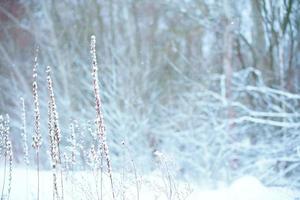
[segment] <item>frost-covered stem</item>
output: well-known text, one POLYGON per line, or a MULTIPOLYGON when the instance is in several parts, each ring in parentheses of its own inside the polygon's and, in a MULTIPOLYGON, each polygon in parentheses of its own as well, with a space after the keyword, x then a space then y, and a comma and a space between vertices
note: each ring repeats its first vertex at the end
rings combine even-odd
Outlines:
MULTIPOLYGON (((52 116, 52 109, 51 102, 49 99, 48 104, 48 131, 50 143, 50 149, 51 165, 52 169, 53 183, 53 191, 52 196, 53 194, 53 200, 55 199, 55 195, 59 192, 57 192, 56 173, 56 161, 55 163, 56 157, 56 148, 53 131, 52 116)), ((49 79, 48 81, 48 90, 49 92, 49 79)), ((50 91, 48 94, 49 94, 50 97, 50 91)))
POLYGON ((37 191, 37 199, 39 200, 39 195, 40 189, 39 191, 40 187, 39 189, 40 183, 40 174, 39 176, 40 172, 40 167, 39 156, 39 152, 37 149, 36 153, 37 167, 37 186, 38 184, 37 188, 38 186, 37 191))
POLYGON ((1 129, 4 129, 0 131, 3 133, 3 138, 0 138, 3 140, 4 144, 4 172, 2 190, 1 195, 1 199, 4 199, 4 191, 6 182, 7 170, 7 159, 9 162, 8 181, 7 193, 6 198, 9 199, 11 189, 12 173, 12 167, 13 157, 12 146, 11 141, 9 137, 10 130, 9 121, 9 115, 6 115, 6 119, 2 122, 2 117, 1 120, 1 129))
MULTIPOLYGON (((98 170, 96 170, 94 175, 96 184, 96 187, 97 199, 100 200, 98 188, 99 187, 98 184, 98 170)), ((100 190, 101 198, 102 200, 102 195, 100 190)))
POLYGON ((55 170, 56 166, 55 161, 55 149, 53 133, 52 126, 52 119, 51 104, 49 100, 48 105, 48 131, 50 143, 50 150, 51 164, 53 180, 53 189, 52 193, 53 199, 55 198, 56 190, 57 187, 56 186, 55 170))
MULTIPOLYGON (((60 148, 61 132, 59 126, 58 119, 58 115, 57 111, 55 98, 53 88, 53 84, 51 76, 51 69, 49 65, 47 68, 48 95, 49 94, 48 110, 49 122, 48 121, 50 139, 51 147, 52 165, 54 176, 53 174, 54 187, 55 191, 57 188, 56 177, 57 177, 55 172, 56 166, 56 165, 60 164, 60 172, 61 194, 61 199, 63 200, 64 198, 64 192, 63 175, 62 170, 61 153, 60 148)), ((57 190, 56 193, 58 193, 57 190)))
MULTIPOLYGON (((159 161, 161 165, 161 171, 163 174, 164 177, 164 172, 167 180, 167 183, 165 183, 167 189, 167 187, 169 188, 168 199, 173 199, 173 191, 172 176, 169 169, 167 161, 163 154, 157 151, 153 154, 155 154, 159 160, 159 161)), ((176 188, 174 183, 174 188, 176 193, 176 188)))
MULTIPOLYGON (((72 120, 74 121, 70 124, 71 136, 71 149, 72 147, 71 152, 71 164, 70 168, 71 178, 74 176, 74 172, 76 161, 76 153, 77 149, 75 148, 77 148, 76 131, 77 129, 75 128, 78 128, 78 121, 76 120, 72 120)), ((74 184, 72 184, 71 187, 72 196, 71 196, 73 199, 74 184)))
POLYGON ((167 177, 169 185, 169 199, 171 200, 173 195, 172 185, 172 181, 168 166, 166 162, 164 161, 163 163, 165 167, 165 169, 167 173, 167 177))
MULTIPOLYGON (((97 151, 94 145, 92 145, 90 151, 90 158, 93 170, 93 174, 95 183, 96 190, 97 200, 100 200, 98 189, 98 169, 97 165, 99 164, 99 159, 97 151)), ((101 200, 102 198, 102 193, 101 195, 101 200)), ((102 192, 102 189, 101 190, 102 192)))
POLYGON ((7 199, 9 200, 9 198, 11 190, 12 177, 12 173, 13 157, 12 145, 11 141, 8 141, 7 148, 7 152, 9 159, 9 169, 8 180, 9 178, 8 184, 8 188, 7 199))
POLYGON ((3 174, 3 180, 2 189, 1 196, 1 200, 4 199, 4 190, 6 178, 6 170, 7 160, 5 155, 4 159, 4 163, 3 174))
POLYGON ((27 140, 26 123, 26 112, 25 103, 23 98, 19 99, 21 100, 22 112, 22 129, 21 127, 22 132, 23 148, 24 157, 24 161, 26 165, 26 168, 28 168, 29 162, 28 149, 27 140))
POLYGON ((108 172, 111 184, 112 192, 113 199, 115 199, 115 196, 113 184, 112 173, 111 164, 109 156, 109 151, 108 146, 106 142, 106 138, 104 122, 103 118, 101 100, 99 92, 99 86, 97 72, 98 72, 98 68, 96 56, 96 38, 93 34, 91 37, 91 46, 92 66, 93 87, 94 88, 95 102, 97 129, 98 136, 99 138, 101 143, 101 147, 103 150, 105 156, 106 162, 108 168, 108 172))
POLYGON ((56 172, 53 172, 53 183, 54 181, 53 188, 54 188, 53 195, 53 200, 54 200, 56 195, 57 199, 59 199, 58 188, 57 183, 57 179, 56 172))
MULTIPOLYGON (((64 198, 64 189, 63 178, 63 174, 62 167, 61 165, 60 172, 60 180, 61 186, 62 198, 61 199, 63 200, 64 198)), ((60 158, 60 163, 62 166, 61 160, 60 158)), ((60 150, 59 149, 59 154, 61 154, 60 150)))
POLYGON ((38 47, 36 50, 36 55, 34 60, 33 75, 33 83, 32 85, 33 89, 34 107, 34 113, 35 117, 34 119, 35 129, 35 133, 33 137, 33 143, 32 145, 33 147, 36 151, 37 172, 37 200, 39 200, 39 157, 39 151, 41 144, 40 124, 40 120, 39 101, 38 91, 37 76, 37 71, 38 61, 37 63, 38 47))
MULTIPOLYGON (((56 195, 57 199, 59 197, 58 194, 56 172, 56 160, 57 154, 53 130, 52 110, 52 105, 50 99, 48 102, 48 127, 50 143, 50 151, 52 172, 53 182, 53 191, 52 196, 53 194, 53 200, 54 200, 56 195)), ((48 84, 48 92, 49 96, 51 95, 49 91, 50 91, 49 86, 49 81, 47 76, 48 84)))
POLYGON ((101 148, 100 155, 101 153, 100 158, 100 171, 101 169, 100 173, 101 171, 100 178, 100 192, 101 200, 103 200, 103 148, 101 148))
POLYGON ((140 194, 140 184, 138 179, 137 170, 135 164, 135 163, 128 147, 124 141, 122 141, 122 144, 126 149, 128 153, 129 157, 130 160, 133 168, 135 178, 136 184, 137 200, 141 199, 138 197, 140 197, 139 192, 140 194))
POLYGON ((7 126, 7 121, 1 116, 0 115, 1 122, 0 120, 1 124, 0 123, 1 127, 1 136, 2 136, 1 140, 3 147, 2 146, 4 153, 4 157, 3 180, 1 196, 1 199, 5 198, 4 197, 4 192, 6 177, 7 158, 7 151, 8 135, 7 128, 6 124, 7 126))
POLYGON ((70 137, 71 141, 71 169, 73 172, 73 167, 75 166, 76 160, 76 141, 75 128, 73 123, 70 124, 71 138, 70 137))
MULTIPOLYGON (((28 181, 28 174, 29 162, 28 147, 27 140, 26 123, 26 111, 24 98, 20 98, 21 102, 22 112, 22 126, 21 130, 22 130, 21 136, 22 134, 23 145, 24 161, 26 165, 26 181, 28 181)), ((28 184, 26 184, 26 199, 28 199, 28 184)))
MULTIPOLYGON (((0 153, 4 152, 5 143, 4 138, 5 138, 4 135, 4 119, 2 115, 0 115, 0 140, 1 138, 0 143, 0 153)), ((0 154, 0 158, 5 155, 0 154)))

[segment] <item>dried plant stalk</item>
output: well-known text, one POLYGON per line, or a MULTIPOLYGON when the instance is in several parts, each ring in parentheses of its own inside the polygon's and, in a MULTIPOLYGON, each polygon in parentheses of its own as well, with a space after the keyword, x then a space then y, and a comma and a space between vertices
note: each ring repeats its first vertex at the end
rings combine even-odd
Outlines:
POLYGON ((23 147, 24 161, 26 165, 27 169, 29 165, 29 156, 28 152, 27 135, 26 118, 26 111, 24 98, 20 98, 21 102, 22 114, 21 112, 22 124, 21 132, 23 147))
POLYGON ((41 144, 40 122, 40 118, 39 101, 38 89, 37 78, 37 65, 38 67, 37 57, 39 49, 37 47, 36 51, 36 55, 34 60, 33 75, 33 82, 32 86, 33 90, 34 106, 34 118, 35 132, 33 136, 33 143, 32 145, 33 147, 36 151, 37 172, 37 200, 39 200, 39 195, 40 189, 39 191, 40 181, 40 172, 39 155, 39 151, 41 144))
MULTIPOLYGON (((111 164, 109 154, 109 149, 106 140, 106 136, 104 122, 102 111, 102 105, 99 90, 99 83, 97 74, 98 70, 97 60, 96 55, 96 38, 93 34, 91 37, 91 46, 92 66, 92 70, 93 84, 95 99, 96 119, 97 129, 97 133, 100 140, 101 150, 104 154, 107 166, 109 176, 111 184, 112 193, 113 199, 115 199, 115 195, 114 191, 112 173, 111 164)), ((101 187, 102 189, 102 184, 101 187)))
POLYGON ((53 187, 54 189, 53 196, 55 196, 59 199, 58 187, 57 182, 57 175, 58 165, 60 165, 60 173, 61 199, 63 200, 64 198, 64 189, 62 169, 61 154, 60 150, 61 132, 59 126, 58 119, 58 115, 57 111, 55 98, 53 88, 53 84, 51 76, 51 69, 49 65, 47 68, 47 72, 48 94, 49 98, 48 105, 48 128, 50 140, 50 152, 52 161, 53 179, 53 187))
MULTIPOLYGON (((20 99, 21 101, 21 106, 22 110, 21 114, 22 122, 21 134, 22 138, 23 148, 24 160, 26 167, 26 181, 28 181, 28 178, 29 162, 28 146, 27 141, 27 135, 26 118, 26 110, 24 98, 21 97, 20 99)), ((29 185, 27 183, 26 185, 26 199, 28 199, 28 190, 29 185)))

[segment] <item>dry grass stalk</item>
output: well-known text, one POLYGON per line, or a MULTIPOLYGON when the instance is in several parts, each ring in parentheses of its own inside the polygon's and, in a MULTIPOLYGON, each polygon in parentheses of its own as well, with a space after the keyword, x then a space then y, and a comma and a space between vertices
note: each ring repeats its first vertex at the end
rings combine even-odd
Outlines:
MULTIPOLYGON (((21 102, 21 109, 22 107, 21 115, 22 123, 21 132, 23 147, 24 160, 26 167, 26 181, 28 181, 28 177, 29 163, 28 144, 27 143, 27 135, 26 118, 26 111, 24 98, 20 98, 21 102)), ((26 184, 26 199, 28 199, 28 184, 26 184)))
POLYGON ((140 189, 141 185, 140 181, 141 182, 138 177, 137 170, 134 160, 131 154, 130 150, 125 142, 126 141, 122 141, 122 143, 121 143, 123 147, 127 150, 128 154, 132 167, 134 173, 135 181, 137 200, 140 200, 140 189))
POLYGON ((12 170, 13 154, 11 140, 9 134, 10 136, 10 129, 9 122, 10 124, 9 115, 5 115, 7 116, 4 119, 1 115, 0 118, 0 128, 2 144, 2 148, 4 155, 4 165, 3 182, 1 195, 1 199, 5 199, 3 198, 9 199, 11 189, 12 175, 12 170), (8 175, 8 179, 7 192, 5 196, 4 192, 6 183, 7 173, 7 160, 9 163, 8 175))
POLYGON ((22 112, 21 114, 22 122, 21 132, 23 147, 24 161, 26 165, 27 169, 29 165, 28 145, 27 142, 27 135, 26 118, 26 111, 24 98, 20 98, 21 102, 22 112))
POLYGON ((74 169, 76 162, 76 152, 77 148, 75 132, 75 127, 74 123, 75 123, 73 119, 69 126, 69 130, 70 132, 68 140, 67 140, 69 144, 68 147, 68 153, 65 152, 63 155, 64 161, 64 169, 66 173, 70 172, 70 173, 74 171, 74 169))
POLYGON ((49 65, 47 68, 47 73, 48 93, 49 97, 48 106, 48 128, 50 139, 50 146, 51 144, 50 150, 52 162, 53 176, 54 196, 55 196, 59 199, 58 187, 57 182, 57 175, 58 165, 60 165, 60 173, 61 199, 64 199, 63 177, 62 170, 61 154, 60 150, 61 132, 59 126, 58 119, 58 115, 57 111, 55 98, 53 90, 53 84, 51 76, 51 69, 49 65))
POLYGON ((111 164, 109 154, 109 149, 106 140, 106 136, 104 122, 102 111, 102 105, 99 90, 99 84, 97 72, 98 72, 98 68, 96 54, 96 38, 93 34, 93 36, 91 36, 91 46, 92 66, 92 70, 93 84, 95 99, 96 118, 97 128, 97 133, 100 140, 101 150, 104 154, 107 166, 109 176, 111 184, 112 193, 113 199, 115 199, 115 195, 114 191, 112 173, 111 164))
POLYGON ((95 182, 96 192, 97 200, 100 200, 100 196, 102 200, 102 190, 100 187, 100 194, 99 196, 98 187, 98 175, 99 165, 101 158, 99 158, 99 153, 96 146, 92 144, 88 155, 89 159, 89 163, 91 168, 92 168, 93 172, 94 182, 95 182))
POLYGON ((39 151, 41 144, 40 122, 40 118, 39 101, 38 89, 37 78, 37 71, 38 61, 37 63, 38 47, 36 50, 36 55, 34 60, 33 75, 33 82, 32 86, 33 88, 34 108, 34 112, 35 118, 34 116, 35 133, 33 136, 33 142, 32 146, 36 151, 37 173, 37 200, 39 200, 39 198, 40 174, 39 153, 39 151))
POLYGON ((4 158, 4 164, 3 181, 2 186, 1 199, 3 198, 4 192, 5 179, 6 169, 6 143, 5 138, 6 140, 5 133, 4 118, 1 114, 0 117, 0 152, 1 160, 3 156, 4 158))
POLYGON ((8 187, 7 198, 8 200, 10 195, 11 189, 12 178, 13 164, 13 157, 12 144, 10 138, 7 143, 7 152, 9 163, 9 167, 8 182, 8 187))
POLYGON ((5 140, 4 133, 5 133, 4 128, 4 118, 1 114, 0 116, 0 157, 4 156, 3 153, 4 155, 5 146, 5 142, 4 138, 5 140))
POLYGON ((73 123, 70 124, 71 135, 70 139, 71 145, 71 169, 73 170, 76 163, 76 146, 77 148, 76 142, 75 127, 73 123))

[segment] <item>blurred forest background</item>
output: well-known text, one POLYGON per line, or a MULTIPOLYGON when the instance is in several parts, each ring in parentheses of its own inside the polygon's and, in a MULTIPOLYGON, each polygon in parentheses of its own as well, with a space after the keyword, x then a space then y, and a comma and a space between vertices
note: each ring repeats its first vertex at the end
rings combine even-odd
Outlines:
MULTIPOLYGON (((10 114, 12 138, 15 161, 22 166, 23 158, 21 132, 21 96, 25 99, 28 134, 29 140, 33 134, 33 122, 32 71, 35 49, 39 47, 38 62, 40 106, 43 141, 42 151, 46 152, 49 146, 47 128, 47 102, 46 65, 53 67, 54 87, 62 131, 62 146, 67 152, 70 145, 70 123, 74 124, 78 148, 77 156, 78 169, 85 169, 85 152, 95 140, 93 126, 95 115, 91 71, 91 63, 89 41, 91 35, 95 33, 97 40, 97 54, 100 66, 99 78, 108 140, 114 170, 120 170, 131 163, 128 155, 135 161, 139 173, 149 172, 156 168, 159 156, 163 155, 173 173, 182 179, 214 183, 218 180, 230 180, 243 174, 251 174, 261 178, 266 184, 300 186, 300 0, 204 0, 66 0, 62 1, 14 0, 0 0, 0 113, 10 114)), ((46 153, 42 159, 44 168, 49 168, 49 161, 46 153)), ((33 156, 29 162, 34 162, 33 156)))

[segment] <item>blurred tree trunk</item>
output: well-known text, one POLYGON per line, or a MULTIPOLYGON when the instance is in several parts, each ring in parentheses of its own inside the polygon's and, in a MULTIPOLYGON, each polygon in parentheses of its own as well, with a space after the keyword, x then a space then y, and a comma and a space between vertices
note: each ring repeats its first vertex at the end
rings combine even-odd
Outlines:
POLYGON ((264 71, 266 68, 265 64, 267 64, 265 59, 266 55, 266 47, 265 34, 263 20, 262 16, 261 11, 262 10, 260 0, 253 0, 249 2, 251 2, 252 12, 253 25, 252 38, 253 43, 252 46, 254 46, 254 58, 256 60, 252 63, 255 63, 259 66, 254 66, 252 67, 257 67, 261 70, 264 71))

